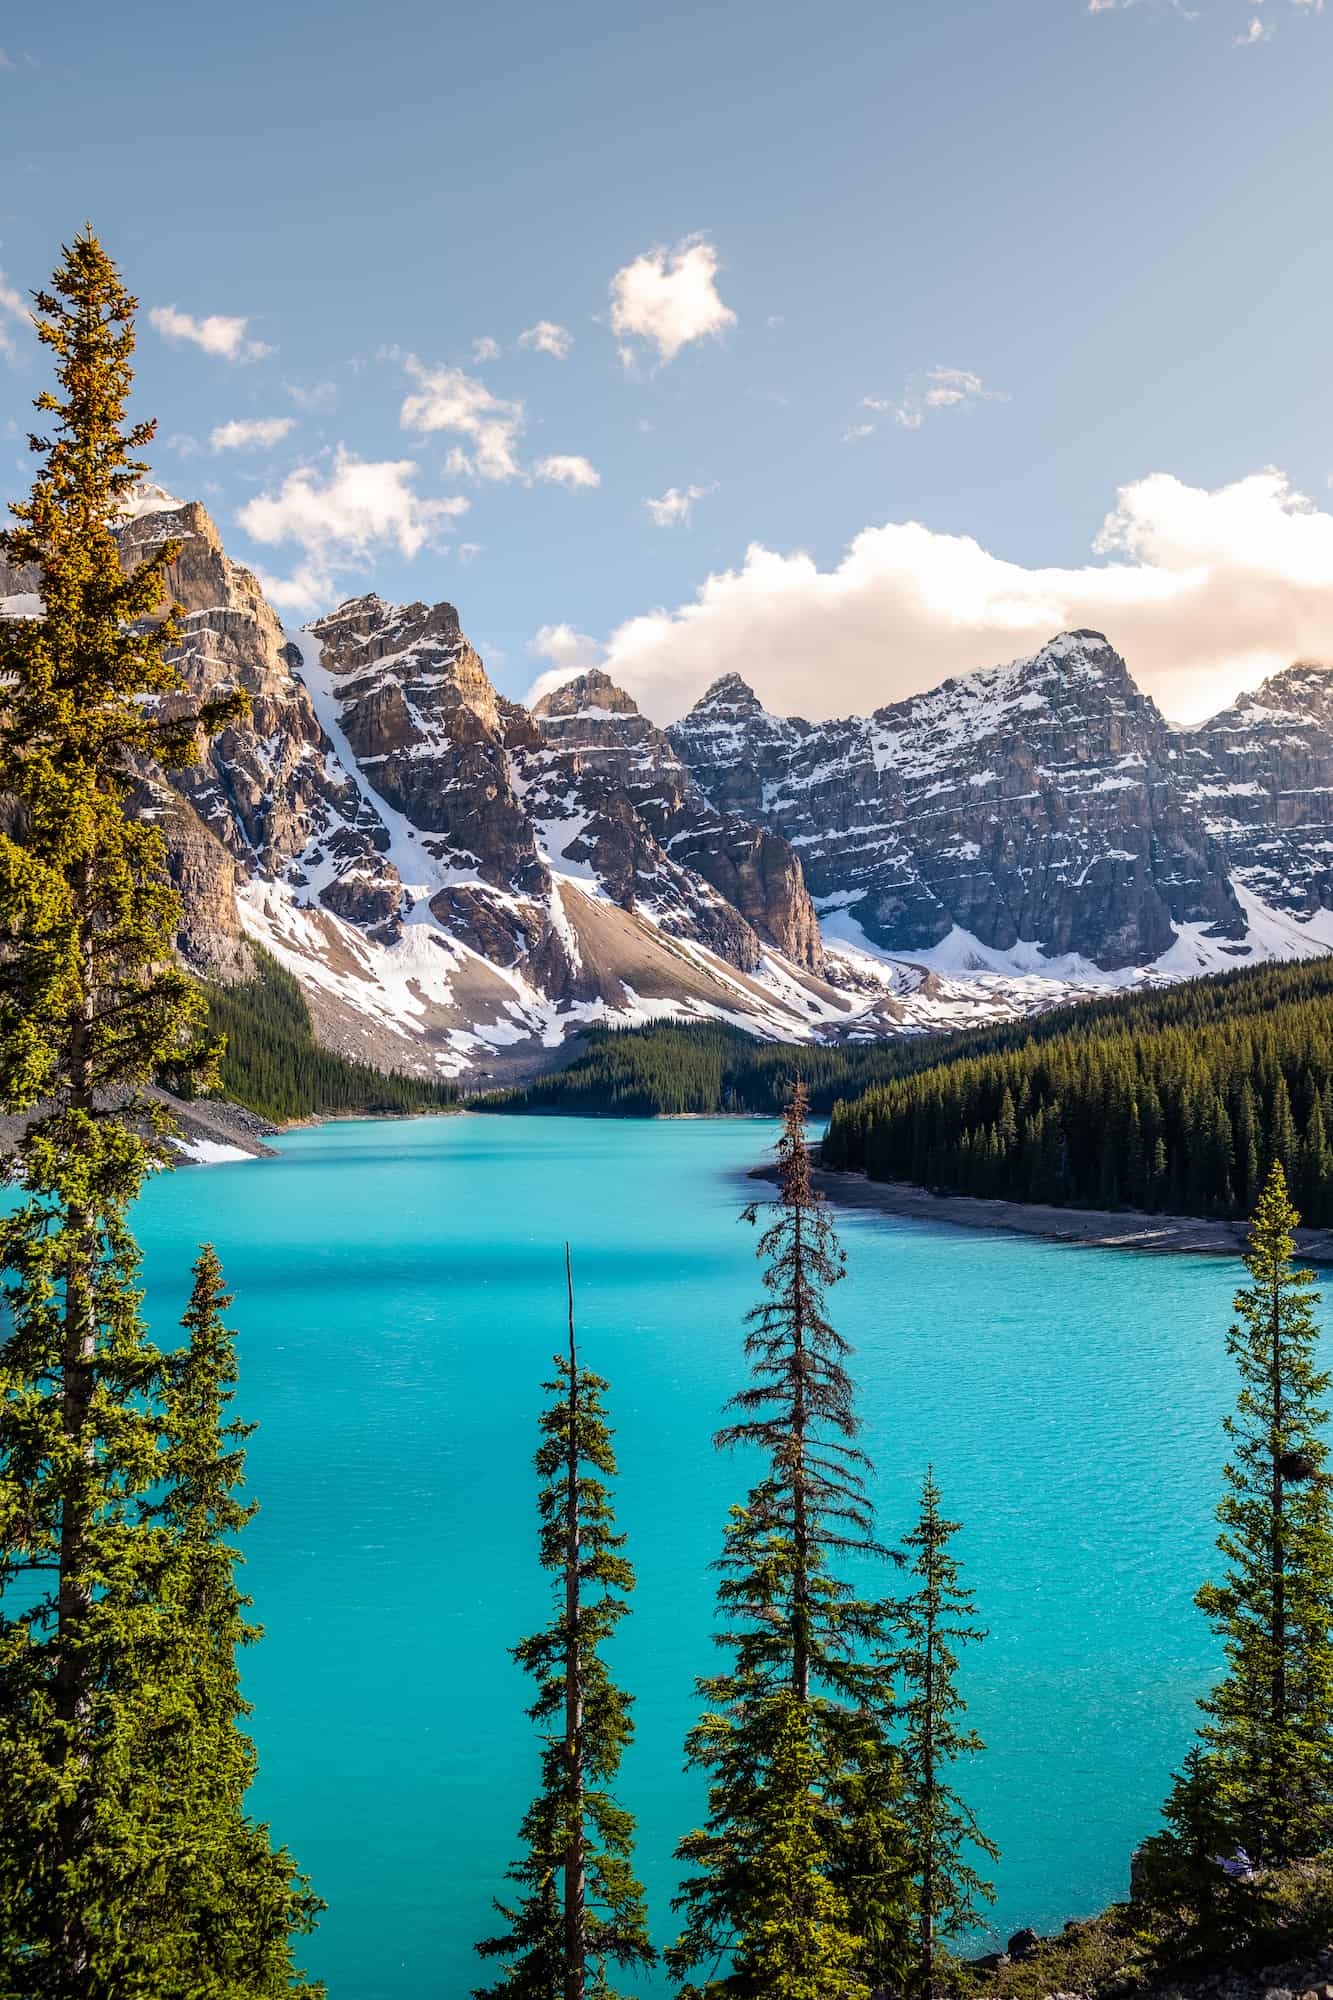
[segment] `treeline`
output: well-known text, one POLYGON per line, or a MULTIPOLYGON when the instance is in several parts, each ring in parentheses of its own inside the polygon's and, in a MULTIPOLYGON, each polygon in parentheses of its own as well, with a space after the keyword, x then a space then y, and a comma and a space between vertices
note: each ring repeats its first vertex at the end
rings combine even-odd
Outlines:
POLYGON ((1229 1217, 1251 1212, 1271 1161, 1278 1160, 1308 1224, 1333 1225, 1333 959, 1261 968, 1190 983, 1155 995, 1130 997, 1033 1025, 1019 1046, 979 1053, 954 1048, 922 1068, 835 1104, 820 1158, 830 1169, 863 1169, 871 1179, 908 1181, 940 1191, 1052 1204, 1229 1217))
POLYGON ((838 1096, 898 1074, 915 1059, 911 1044, 836 1047, 760 1042, 751 1035, 722 1023, 665 1024, 642 1029, 599 1029, 590 1031, 587 1048, 572 1063, 527 1085, 473 1100, 469 1107, 475 1110, 619 1118, 679 1115, 778 1114, 798 1073, 805 1084, 813 1111, 826 1112, 838 1096))
POLYGON ((256 977, 231 986, 210 982, 205 988, 208 1029, 226 1040, 217 1066, 220 1094, 276 1123, 333 1113, 399 1113, 446 1110, 458 1106, 459 1094, 455 1084, 386 1072, 331 1051, 317 1041, 308 1009, 297 980, 270 955, 259 950, 256 977))

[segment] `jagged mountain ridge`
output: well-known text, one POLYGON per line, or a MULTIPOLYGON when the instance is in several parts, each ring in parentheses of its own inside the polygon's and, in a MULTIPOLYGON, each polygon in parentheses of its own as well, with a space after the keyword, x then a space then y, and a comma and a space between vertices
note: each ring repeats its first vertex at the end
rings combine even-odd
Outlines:
MULTIPOLYGON (((718 1015, 766 1035, 862 1038, 1029 1013, 1101 984, 1180 972, 1254 953, 1255 896, 1286 914, 1287 930, 1261 942, 1269 954, 1320 949, 1333 892, 1328 824, 1333 774, 1333 681, 1318 668, 1294 668, 1198 732, 1173 732, 1100 634, 1063 634, 1030 660, 960 678, 866 718, 816 724, 768 715, 740 676, 725 676, 672 731, 658 729, 603 672, 584 673, 527 710, 495 691, 451 604, 393 606, 368 593, 296 632, 284 630, 251 573, 231 560, 204 508, 145 488, 119 533, 128 563, 168 536, 182 544, 169 581, 186 614, 181 666, 191 696, 238 683, 251 695, 251 716, 212 743, 198 768, 145 788, 138 804, 162 817, 185 906, 181 951, 213 975, 242 976, 261 942, 300 978, 322 1038, 346 1053, 421 1072, 508 1077, 549 1064, 570 1035, 591 1022, 718 1015)), ((33 579, 0 570, 0 611, 34 615, 33 579)))
MULTIPOLYGON (((1182 936, 1208 944, 1203 956, 1218 965, 1254 954, 1254 899, 1292 917, 1290 948, 1301 948, 1300 922, 1333 908, 1333 675, 1315 667, 1293 668, 1200 729, 1178 732, 1137 688, 1124 661, 1100 633, 1062 633, 1032 657, 956 679, 865 716, 818 723, 770 715, 738 674, 720 678, 670 734, 703 791, 719 805, 750 814, 793 843, 821 912, 845 911, 872 947, 956 961, 975 943, 980 964, 989 954, 1081 960, 1111 972, 1150 966, 1178 951, 1182 936)), ((1333 939, 1333 927, 1314 924, 1304 942, 1318 950, 1333 939)))

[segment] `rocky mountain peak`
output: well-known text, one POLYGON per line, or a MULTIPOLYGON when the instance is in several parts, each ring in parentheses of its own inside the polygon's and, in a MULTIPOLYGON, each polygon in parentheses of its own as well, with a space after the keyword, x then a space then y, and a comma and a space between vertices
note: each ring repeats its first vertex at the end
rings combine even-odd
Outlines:
POLYGON ((1215 731, 1230 722, 1246 728, 1285 723, 1303 724, 1315 719, 1325 723, 1333 719, 1333 667, 1315 662, 1297 662, 1269 677, 1255 690, 1242 694, 1230 708, 1204 727, 1215 731))
POLYGON ((594 667, 554 689, 535 704, 532 713, 537 722, 582 714, 640 716, 640 711, 631 696, 615 684, 604 670, 594 667))
POLYGON ((715 715, 725 715, 732 718, 763 714, 763 706, 753 688, 736 672, 730 672, 715 679, 689 712, 692 719, 715 715))

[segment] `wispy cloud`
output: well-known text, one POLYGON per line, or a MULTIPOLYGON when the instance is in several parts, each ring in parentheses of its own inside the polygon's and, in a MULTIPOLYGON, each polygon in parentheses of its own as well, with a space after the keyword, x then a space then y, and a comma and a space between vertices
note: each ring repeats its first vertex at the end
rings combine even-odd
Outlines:
POLYGON ((570 330, 556 323, 543 319, 520 334, 517 344, 519 348, 543 353, 561 361, 568 358, 574 344, 574 337, 570 330))
POLYGON ((601 483, 601 475, 587 458, 581 455, 554 454, 541 459, 533 468, 533 477, 539 481, 561 484, 571 489, 599 487, 601 483))
POLYGON ((488 334, 475 339, 473 346, 473 360, 477 363, 484 363, 498 359, 503 351, 500 343, 488 334))
POLYGON ((276 492, 258 495, 239 509, 237 519, 247 534, 266 546, 294 545, 302 554, 294 571, 286 577, 263 577, 264 586, 282 608, 311 609, 326 601, 340 575, 366 567, 380 550, 394 548, 409 561, 437 539, 448 523, 469 511, 466 497, 424 498, 414 489, 419 467, 411 460, 373 462, 359 459, 340 444, 329 463, 301 467, 288 475, 276 492))
MULTIPOLYGON (((684 239, 671 250, 661 246, 639 256, 616 272, 611 282, 611 330, 623 340, 640 339, 654 346, 662 363, 671 362, 688 343, 720 335, 737 323, 737 315, 720 298, 716 281, 720 265, 715 247, 700 235, 684 239)), ((624 346, 621 359, 632 360, 634 349, 624 346)))
POLYGON ((705 486, 692 484, 684 488, 670 487, 660 498, 644 497, 643 504, 656 527, 667 528, 688 523, 694 503, 718 490, 715 483, 705 486))
POLYGON ((300 409, 308 413, 328 412, 337 406, 339 392, 336 383, 331 380, 323 380, 310 386, 290 383, 285 385, 288 394, 300 409))
POLYGON ((6 281, 3 270, 0 270, 0 354, 9 359, 15 358, 18 350, 12 334, 12 325, 30 326, 32 316, 27 302, 18 291, 6 281))
MULTIPOLYGON (((900 427, 912 430, 919 429, 930 414, 938 411, 969 407, 983 401, 1009 401, 1006 393, 988 388, 981 377, 973 371, 951 367, 937 366, 910 382, 901 400, 869 396, 862 399, 862 407, 876 414, 889 414, 900 427)), ((862 422, 843 435, 846 442, 869 434, 875 424, 862 422)))
POLYGON ((1246 29, 1234 37, 1235 46, 1252 47, 1270 40, 1273 33, 1272 25, 1256 16, 1249 23, 1246 29))
POLYGON ((403 428, 420 434, 451 433, 470 439, 471 451, 455 446, 447 463, 450 472, 501 482, 519 478, 521 471, 515 444, 526 423, 522 400, 498 398, 481 382, 456 367, 445 365, 433 367, 410 354, 403 357, 404 368, 419 386, 404 398, 399 416, 403 428))
POLYGON ((151 323, 163 338, 173 342, 185 342, 195 345, 208 354, 236 363, 261 359, 274 351, 270 345, 247 336, 248 318, 241 316, 214 314, 199 318, 173 306, 151 308, 148 316, 151 323))
POLYGON ((281 441, 295 428, 295 420, 289 416, 263 419, 233 419, 216 427, 211 431, 209 441, 213 452, 268 448, 281 441))

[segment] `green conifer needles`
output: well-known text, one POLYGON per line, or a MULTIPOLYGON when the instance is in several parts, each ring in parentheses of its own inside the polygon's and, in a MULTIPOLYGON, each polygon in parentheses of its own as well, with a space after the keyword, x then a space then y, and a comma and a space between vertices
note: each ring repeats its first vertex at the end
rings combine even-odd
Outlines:
POLYGON ((566 1248, 569 1313, 567 1354, 557 1355, 535 1463, 539 1479, 539 1560, 552 1579, 553 1615, 549 1624, 515 1648, 515 1657, 538 1685, 530 1713, 544 1734, 541 1789, 520 1827, 525 1852, 507 1873, 522 1893, 512 1906, 496 1903, 508 1929, 478 1944, 478 1951, 505 1964, 500 1982, 477 1992, 476 2000, 618 2000, 614 1976, 649 1966, 656 1957, 647 1935, 643 1893, 632 1867, 634 1820, 611 1792, 632 1733, 631 1699, 612 1681, 601 1652, 626 1614, 635 1580, 615 1519, 609 1485, 617 1470, 604 1399, 608 1384, 579 1363, 575 1332, 572 1277, 566 1248))
POLYGON ((54 354, 57 389, 38 398, 50 434, 31 439, 42 466, 2 545, 10 561, 36 569, 41 615, 0 623, 0 1104, 33 1115, 9 1169, 23 1198, 0 1226, 9 1333, 0 1355, 0 1991, 70 2000, 239 2000, 288 1989, 287 1923, 302 1924, 312 1907, 240 1809, 250 1764, 229 1650, 243 1635, 223 1540, 242 1518, 231 1511, 230 1445, 210 1430, 230 1381, 216 1266, 202 1266, 189 1360, 162 1356, 139 1315, 138 1254, 127 1211, 160 1151, 160 1118, 142 1090, 166 1065, 204 1079, 212 1054, 199 1030, 200 1000, 171 956, 179 918, 159 830, 128 812, 133 785, 194 757, 199 736, 240 711, 240 694, 193 709, 172 662, 178 622, 162 612, 169 544, 126 575, 114 536, 153 427, 126 425, 134 304, 91 230, 78 237, 36 307, 36 336, 54 354), (257 1906, 233 1917, 229 1885, 243 1877, 257 1906), (222 1452, 221 1469, 205 1472, 207 1450, 222 1452), (152 1497, 166 1473, 169 1510, 152 1497))
POLYGON ((1333 1528, 1323 1431, 1330 1376, 1317 1367, 1314 1274, 1293 1266, 1295 1213, 1280 1163, 1274 1163, 1254 1214, 1245 1261, 1251 1282, 1237 1293, 1228 1343, 1242 1382, 1235 1414, 1224 1425, 1231 1449, 1219 1513, 1218 1547, 1227 1565, 1224 1581, 1201 1588, 1197 1599, 1224 1643, 1227 1671, 1205 1705, 1203 1770, 1215 1790, 1215 1803, 1253 1859, 1279 1863, 1325 1851, 1333 1840, 1333 1528))
POLYGON ((930 2000, 936 1993, 941 1941, 975 1929, 994 1891, 972 1865, 972 1853, 995 1859, 999 1850, 979 1829, 972 1811, 948 1782, 952 1765, 984 1748, 976 1732, 962 1725, 964 1703, 957 1686, 958 1648, 987 1636, 976 1622, 972 1597, 962 1584, 950 1544, 960 1524, 944 1519, 932 1470, 927 1469, 917 1524, 907 1538, 914 1588, 897 1606, 902 1645, 898 1663, 905 1691, 903 1702, 904 1817, 917 1896, 918 1989, 930 2000))
POLYGON ((896 1752, 888 1739, 894 1672, 884 1604, 860 1590, 849 1571, 881 1562, 887 1553, 876 1541, 844 1341, 827 1317, 826 1291, 843 1276, 843 1253, 811 1182, 805 1138, 806 1096, 797 1082, 787 1108, 778 1150, 779 1202, 759 1242, 765 1297, 749 1316, 750 1383, 731 1402, 737 1419, 718 1435, 719 1446, 744 1446, 760 1454, 761 1474, 743 1506, 733 1509, 720 1562, 718 1645, 730 1656, 727 1669, 698 1683, 706 1708, 687 1745, 687 1755, 709 1778, 709 1818, 678 1850, 690 1870, 675 1904, 685 1922, 668 1964, 689 1995, 752 2000, 775 1993, 823 1995, 886 1984, 900 1970, 906 1941, 907 1889, 896 1752), (775 1877, 774 1853, 787 1854, 791 1872, 775 1877), (787 1907, 775 1907, 779 1879, 786 1880, 787 1907), (773 1953, 793 1953, 780 1977, 773 1953))

